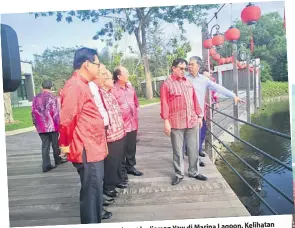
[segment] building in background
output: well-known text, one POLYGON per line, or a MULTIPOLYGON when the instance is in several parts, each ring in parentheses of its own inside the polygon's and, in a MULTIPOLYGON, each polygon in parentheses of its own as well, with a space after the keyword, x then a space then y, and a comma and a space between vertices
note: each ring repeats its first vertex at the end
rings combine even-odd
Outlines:
POLYGON ((33 74, 32 64, 29 62, 21 61, 21 62, 22 82, 18 89, 14 92, 11 93, 11 103, 12 107, 20 107, 31 106, 33 98, 34 98, 35 94, 35 88, 33 74))

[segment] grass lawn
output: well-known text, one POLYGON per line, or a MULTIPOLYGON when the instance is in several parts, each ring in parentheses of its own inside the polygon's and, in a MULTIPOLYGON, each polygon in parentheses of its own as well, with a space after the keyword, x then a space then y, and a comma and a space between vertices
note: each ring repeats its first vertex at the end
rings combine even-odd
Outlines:
POLYGON ((153 100, 148 100, 145 98, 139 97, 141 98, 138 98, 140 105, 144 105, 153 103, 160 102, 160 98, 157 97, 152 99, 153 100))
POLYGON ((12 109, 13 113, 13 118, 14 116, 15 123, 5 125, 5 131, 9 131, 18 129, 27 128, 33 126, 32 120, 31 117, 31 107, 18 107, 12 109))
MULTIPOLYGON (((34 126, 33 125, 31 117, 31 107, 19 107, 17 108, 13 108, 13 116, 16 123, 8 124, 5 125, 5 131, 9 131, 26 128, 34 126)), ((144 105, 152 103, 159 102, 160 100, 159 98, 155 98, 151 100, 147 100, 144 98, 139 98, 139 101, 140 105, 144 105)))

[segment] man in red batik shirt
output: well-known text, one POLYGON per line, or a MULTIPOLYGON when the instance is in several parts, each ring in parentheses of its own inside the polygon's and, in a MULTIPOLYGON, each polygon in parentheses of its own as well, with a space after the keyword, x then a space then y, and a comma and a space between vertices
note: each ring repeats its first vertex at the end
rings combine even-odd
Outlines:
POLYGON ((180 58, 173 60, 172 67, 172 75, 162 84, 160 92, 161 110, 161 116, 164 121, 164 131, 166 135, 171 137, 171 140, 173 152, 173 163, 175 171, 175 175, 172 179, 172 185, 178 184, 184 177, 184 169, 183 146, 184 140, 187 146, 187 151, 189 164, 188 175, 193 178, 204 181, 208 178, 199 173, 199 154, 197 153, 199 140, 199 127, 202 127, 202 118, 200 117, 201 111, 195 91, 192 84, 184 77, 184 75, 187 65, 187 60, 180 58))
POLYGON ((108 153, 103 118, 98 111, 91 93, 88 83, 100 76, 100 63, 98 57, 97 51, 89 48, 82 48, 76 51, 74 58, 74 72, 72 76, 66 83, 61 93, 60 131, 59 144, 62 152, 67 154, 68 161, 72 162, 80 176, 81 183, 80 200, 80 218, 82 224, 95 223, 101 223, 103 211, 103 188, 104 166, 104 160, 108 153))
POLYGON ((125 185, 128 183, 128 178, 127 174, 138 176, 142 176, 144 174, 135 168, 136 162, 136 145, 138 125, 138 112, 139 104, 135 89, 127 84, 129 81, 129 72, 124 66, 120 66, 115 69, 113 76, 114 81, 115 85, 114 86, 113 93, 120 107, 123 119, 126 132, 126 138, 124 151, 122 155, 122 166, 119 172, 120 179, 123 180, 122 184, 125 185))

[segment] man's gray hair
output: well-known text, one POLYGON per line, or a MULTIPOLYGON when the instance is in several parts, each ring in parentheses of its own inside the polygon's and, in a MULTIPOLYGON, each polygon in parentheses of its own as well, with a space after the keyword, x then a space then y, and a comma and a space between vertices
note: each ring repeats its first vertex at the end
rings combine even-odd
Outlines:
POLYGON ((202 59, 198 56, 193 56, 191 57, 190 57, 189 61, 194 60, 198 63, 196 64, 203 65, 203 63, 202 59))

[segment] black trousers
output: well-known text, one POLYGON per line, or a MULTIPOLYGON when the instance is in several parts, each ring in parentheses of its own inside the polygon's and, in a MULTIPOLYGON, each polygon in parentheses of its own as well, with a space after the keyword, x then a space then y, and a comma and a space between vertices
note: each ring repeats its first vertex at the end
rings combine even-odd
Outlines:
POLYGON ((81 224, 97 223, 101 223, 103 206, 103 188, 104 166, 104 161, 94 162, 87 162, 86 157, 86 153, 84 149, 83 154, 83 163, 72 163, 76 168, 78 173, 80 176, 81 183, 80 198, 80 214, 81 224))
POLYGON ((55 164, 58 164, 60 162, 61 158, 59 157, 60 153, 58 142, 58 132, 50 132, 46 133, 39 133, 42 143, 42 159, 43 163, 42 165, 43 169, 45 169, 51 165, 50 155, 50 146, 52 143, 53 154, 55 162, 55 164))
POLYGON ((103 188, 106 190, 110 191, 115 189, 116 185, 117 184, 121 182, 121 181, 117 171, 121 169, 122 164, 121 160, 125 144, 125 141, 126 137, 123 138, 114 142, 112 142, 108 143, 108 151, 109 153, 107 157, 105 158, 104 163, 104 183, 103 188))
POLYGON ((126 180, 128 179, 127 172, 127 170, 131 170, 136 164, 136 157, 135 159, 136 151, 136 144, 137 134, 137 130, 133 131, 126 134, 126 137, 124 149, 122 154, 121 165, 122 163, 121 169, 119 172, 119 176, 121 181, 126 180))

